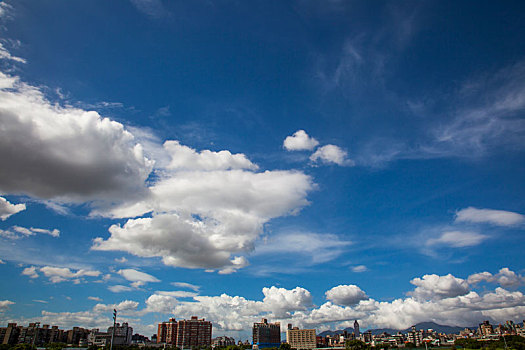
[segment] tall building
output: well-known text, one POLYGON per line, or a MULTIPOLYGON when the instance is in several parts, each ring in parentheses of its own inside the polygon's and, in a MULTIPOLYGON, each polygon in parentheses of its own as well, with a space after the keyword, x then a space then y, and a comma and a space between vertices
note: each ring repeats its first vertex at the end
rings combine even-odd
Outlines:
MULTIPOLYGON (((133 328, 129 327, 128 323, 124 323, 121 325, 118 323, 116 323, 115 332, 113 338, 113 344, 116 345, 130 345, 131 343, 133 332, 133 328)), ((113 326, 112 326, 108 328, 107 333, 111 336, 113 333, 113 326)))
POLYGON ((292 328, 290 324, 286 332, 286 336, 287 342, 291 347, 292 349, 301 350, 310 350, 316 348, 316 334, 315 329, 300 329, 297 327, 292 328))
POLYGON ((487 336, 493 334, 494 332, 493 326, 490 324, 488 320, 480 324, 479 323, 478 333, 482 336, 487 336))
POLYGON ((6 328, 2 328, 2 332, 1 332, 3 335, 2 340, 2 344, 6 344, 13 345, 17 343, 20 330, 16 323, 9 323, 7 327, 6 328))
POLYGON ((417 346, 421 345, 422 344, 422 340, 421 333, 417 331, 415 326, 412 326, 411 329, 412 330, 407 333, 407 338, 408 342, 415 344, 417 346))
POLYGON ((168 322, 163 322, 158 324, 157 341, 155 342, 159 343, 174 344, 176 339, 177 327, 177 322, 174 318, 170 318, 168 322))
POLYGON ((254 323, 253 328, 252 337, 253 335, 253 349, 259 349, 273 347, 279 347, 281 342, 280 335, 280 322, 272 323, 268 323, 267 319, 263 318, 260 323, 254 323))
POLYGON ((158 323, 157 343, 162 343, 171 344, 182 349, 187 348, 191 348, 195 346, 211 346, 212 327, 212 323, 203 319, 199 319, 195 316, 192 316, 190 320, 182 320, 176 321, 175 318, 170 318, 169 322, 158 323))
POLYGON ((360 335, 360 331, 359 324, 357 320, 355 320, 354 325, 354 331, 355 339, 358 339, 360 335))

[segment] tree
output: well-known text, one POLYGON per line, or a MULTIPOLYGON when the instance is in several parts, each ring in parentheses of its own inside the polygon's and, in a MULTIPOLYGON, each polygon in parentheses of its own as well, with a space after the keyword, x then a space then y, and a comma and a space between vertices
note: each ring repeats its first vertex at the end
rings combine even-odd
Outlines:
POLYGON ((345 343, 345 346, 346 350, 364 350, 368 348, 367 344, 360 340, 354 339, 356 340, 350 340, 345 343))
POLYGON ((457 346, 468 349, 480 349, 482 346, 482 344, 475 339, 467 338, 463 338, 459 339, 456 339, 454 343, 457 346))
POLYGON ((280 350, 290 350, 292 349, 290 344, 286 343, 281 343, 279 349, 280 350))

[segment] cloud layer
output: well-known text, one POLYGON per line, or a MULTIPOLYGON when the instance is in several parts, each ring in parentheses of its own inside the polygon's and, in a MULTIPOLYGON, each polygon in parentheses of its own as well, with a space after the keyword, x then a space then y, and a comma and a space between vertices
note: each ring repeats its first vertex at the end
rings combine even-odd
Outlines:
MULTIPOLYGON (((262 288, 262 300, 251 300, 243 297, 224 294, 217 296, 203 296, 194 292, 174 291, 159 291, 152 294, 146 299, 144 307, 140 308, 140 302, 125 300, 118 304, 97 304, 90 310, 71 313, 55 313, 44 311, 39 318, 46 323, 65 325, 71 324, 89 326, 97 324, 99 317, 115 308, 125 317, 142 316, 151 313, 160 313, 166 315, 177 315, 181 318, 188 318, 194 315, 199 315, 212 321, 215 329, 225 332, 241 332, 249 330, 254 322, 263 317, 286 324, 291 323, 300 327, 316 328, 320 331, 328 329, 337 329, 350 326, 356 318, 364 328, 385 327, 403 329, 419 322, 432 321, 441 324, 461 326, 470 326, 486 319, 496 323, 511 319, 519 321, 525 311, 525 295, 519 291, 514 291, 503 288, 508 281, 504 276, 523 284, 523 277, 507 268, 502 268, 496 276, 486 272, 469 276, 465 280, 449 274, 443 276, 428 274, 410 281, 417 288, 408 292, 406 297, 387 302, 379 301, 369 297, 361 288, 355 285, 338 285, 325 292, 327 301, 318 306, 314 305, 311 293, 306 289, 299 287, 288 289, 274 286, 262 288), (483 279, 495 288, 479 292, 472 289, 483 279)), ((10 305, 8 301, 4 308, 10 305)))

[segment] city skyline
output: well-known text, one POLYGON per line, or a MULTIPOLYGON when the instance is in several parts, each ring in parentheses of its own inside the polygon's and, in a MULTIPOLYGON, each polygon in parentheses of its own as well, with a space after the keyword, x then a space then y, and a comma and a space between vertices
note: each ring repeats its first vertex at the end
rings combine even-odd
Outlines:
POLYGON ((252 324, 262 318, 318 331, 351 327, 357 319, 361 329, 406 327, 428 321, 454 326, 471 326, 484 322, 522 321, 525 317, 525 53, 524 5, 518 1, 446 3, 438 1, 371 2, 363 1, 210 1, 174 2, 157 0, 32 2, 0 1, 0 272, 3 277, 0 299, 0 326, 37 322, 64 327, 107 328, 113 309, 118 309, 119 321, 148 336, 156 332, 158 324, 172 318, 189 320, 195 315, 213 323, 214 334, 248 338, 252 324))

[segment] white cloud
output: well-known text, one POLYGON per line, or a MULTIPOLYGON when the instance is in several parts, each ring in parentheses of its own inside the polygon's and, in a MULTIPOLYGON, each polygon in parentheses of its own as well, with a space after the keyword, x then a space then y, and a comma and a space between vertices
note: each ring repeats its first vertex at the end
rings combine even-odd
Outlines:
POLYGON ((225 150, 218 152, 213 152, 209 150, 205 150, 198 152, 187 146, 182 145, 177 141, 166 141, 163 146, 171 157, 171 161, 168 166, 169 169, 180 170, 200 170, 205 171, 239 169, 246 169, 255 170, 259 167, 248 160, 244 154, 231 154, 229 151, 225 150))
MULTIPOLYGON (((337 235, 331 234, 322 234, 306 232, 288 232, 286 233, 281 233, 266 239, 257 245, 255 253, 263 255, 280 254, 290 254, 309 255, 312 263, 322 263, 333 260, 339 257, 352 243, 343 239, 337 235)), ((302 264, 306 263, 303 259, 302 264)))
POLYGON ((501 285, 505 287, 516 286, 522 283, 523 279, 523 276, 519 276, 513 271, 512 271, 508 268, 502 268, 495 276, 496 281, 501 285))
POLYGON ((464 295, 469 292, 469 285, 467 281, 455 277, 450 274, 444 276, 440 276, 433 274, 429 275, 425 275, 421 278, 415 278, 409 282, 417 287, 413 292, 407 293, 418 299, 427 300, 431 300, 449 298, 464 295))
POLYGON ((160 295, 169 296, 175 298, 192 298, 199 295, 199 294, 195 292, 185 291, 156 291, 155 293, 160 295))
POLYGON ((298 130, 291 136, 287 136, 283 142, 283 146, 286 150, 290 151, 313 150, 319 143, 315 138, 311 137, 303 130, 298 130))
POLYGON ((354 272, 359 273, 368 271, 368 268, 364 265, 358 265, 353 267, 350 269, 354 272))
POLYGON ((81 281, 77 278, 84 277, 96 277, 102 274, 98 271, 94 270, 87 270, 81 269, 74 272, 70 268, 65 268, 49 266, 44 266, 39 269, 45 276, 49 278, 50 282, 54 283, 58 283, 70 280, 77 284, 81 281))
POLYGON ((523 223, 525 222, 525 216, 521 214, 513 212, 500 210, 486 209, 480 209, 472 207, 468 207, 457 212, 455 221, 458 222, 487 223, 488 223, 500 226, 511 226, 523 223))
POLYGON ((138 302, 130 300, 125 300, 117 304, 97 304, 93 307, 93 311, 97 313, 106 312, 110 312, 114 310, 114 309, 118 310, 119 313, 125 313, 130 311, 134 311, 138 308, 139 304, 138 302))
POLYGON ((0 5, 0 18, 5 18, 8 14, 8 12, 12 10, 12 6, 8 4, 5 2, 1 2, 0 5))
MULTIPOLYGON (((445 276, 427 275, 411 281, 416 287, 411 296, 383 302, 370 299, 358 286, 348 285, 337 286, 325 292, 334 302, 329 301, 319 306, 313 305, 310 291, 299 287, 290 290, 273 286, 263 289, 264 298, 260 300, 252 300, 239 296, 222 295, 216 296, 187 295, 178 291, 158 291, 146 298, 146 307, 138 309, 139 302, 127 300, 117 304, 98 304, 90 310, 72 313, 55 313, 44 311, 38 318, 41 322, 65 325, 71 324, 91 327, 97 323, 103 313, 109 313, 114 308, 119 309, 119 315, 142 316, 151 313, 174 314, 181 318, 188 318, 195 314, 212 321, 215 329, 224 332, 242 332, 250 329, 253 324, 262 317, 269 318, 282 324, 291 323, 300 327, 323 329, 338 329, 350 326, 358 318, 362 327, 375 328, 383 327, 403 329, 419 322, 432 321, 441 324, 464 326, 475 324, 487 319, 494 323, 500 323, 509 319, 520 320, 525 310, 525 295, 519 291, 509 291, 500 287, 481 293, 465 288, 466 281, 449 274, 445 276), (192 300, 180 301, 177 297, 192 298, 192 300)), ((506 270, 502 269, 504 274, 508 274, 506 270)), ((107 316, 103 321, 107 323, 107 316)))
POLYGON ((328 290, 325 294, 327 299, 333 302, 338 305, 351 306, 358 304, 361 300, 365 300, 369 299, 365 292, 361 290, 358 286, 354 285, 340 285, 328 290))
POLYGON ((128 260, 124 257, 120 257, 122 258, 115 258, 114 260, 119 263, 126 263, 128 260))
POLYGON ((143 312, 154 312, 168 314, 173 314, 173 309, 178 303, 178 301, 174 295, 161 294, 158 292, 150 296, 146 301, 146 310, 143 312))
POLYGON ((91 300, 99 302, 103 300, 99 297, 89 296, 88 299, 91 300))
POLYGON ((9 300, 0 300, 0 313, 2 313, 9 309, 10 305, 16 304, 15 303, 9 300))
POLYGON ((120 285, 116 285, 112 286, 109 286, 108 289, 112 292, 116 293, 133 291, 135 289, 133 288, 128 286, 120 285))
POLYGON ((200 288, 200 286, 184 282, 172 282, 171 284, 176 287, 187 288, 187 289, 191 289, 197 292, 200 288))
POLYGON ((38 278, 39 276, 37 272, 37 268, 34 266, 33 266, 25 268, 22 272, 22 275, 26 275, 34 279, 34 278, 38 278))
POLYGON ((134 282, 138 282, 141 284, 136 285, 137 287, 144 284, 144 283, 151 282, 161 282, 157 278, 153 276, 143 272, 132 269, 123 269, 118 271, 118 275, 119 274, 129 281, 134 282))
POLYGON ((20 193, 43 199, 53 199, 61 201, 79 201, 104 200, 111 202, 130 197, 142 197, 146 191, 144 183, 152 168, 153 163, 144 157, 141 146, 135 142, 132 134, 125 130, 123 124, 101 117, 98 113, 70 107, 64 107, 51 103, 38 88, 31 86, 20 81, 18 77, 13 77, 0 73, 0 147, 3 151, 0 157, 2 168, 0 175, 0 190, 5 193, 20 193))
POLYGON ((353 166, 354 162, 350 159, 347 158, 347 152, 342 149, 338 146, 329 144, 318 148, 310 157, 311 162, 316 162, 320 160, 324 163, 333 163, 342 166, 353 166))
POLYGON ((4 198, 0 196, 0 218, 3 222, 4 221, 11 216, 26 209, 26 205, 22 203, 23 204, 13 204, 8 201, 4 198))
POLYGON ((273 286, 269 288, 263 288, 264 297, 263 302, 268 309, 272 312, 275 317, 282 318, 290 317, 290 311, 305 310, 312 305, 312 297, 309 291, 301 287, 297 287, 291 290, 288 290, 284 288, 278 288, 273 286))
POLYGON ((113 224, 109 229, 111 236, 106 240, 96 237, 92 249, 101 250, 119 250, 143 257, 161 257, 165 265, 192 268, 219 269, 223 273, 230 273, 247 265, 247 259, 240 254, 252 251, 256 240, 262 232, 264 224, 273 218, 297 213, 300 208, 308 204, 306 194, 314 187, 309 176, 297 171, 273 171, 255 172, 239 169, 230 170, 178 171, 166 170, 165 174, 151 189, 152 196, 144 201, 123 210, 129 216, 142 214, 153 209, 153 216, 148 218, 129 219, 123 226, 113 224))
POLYGON ((51 230, 38 228, 27 228, 19 226, 14 226, 7 230, 0 230, 0 235, 10 239, 18 239, 23 237, 32 236, 39 234, 47 234, 53 237, 59 237, 60 231, 56 229, 51 230))
POLYGON ((490 282, 494 281, 494 277, 491 273, 487 272, 480 272, 482 273, 477 273, 473 274, 468 277, 467 282, 470 284, 477 284, 483 281, 490 282))
MULTIPOLYGON (((3 44, 0 41, 0 59, 5 59, 21 63, 26 63, 26 60, 22 58, 11 55, 11 54, 8 50, 4 48, 3 44)), ((0 17, 2 17, 4 9, 3 7, 0 7, 0 17)))
POLYGON ((457 248, 475 246, 481 244, 485 240, 489 238, 488 236, 474 232, 468 231, 450 231, 446 232, 443 232, 440 237, 436 238, 431 238, 427 240, 426 245, 429 246, 440 245, 452 247, 457 248))

